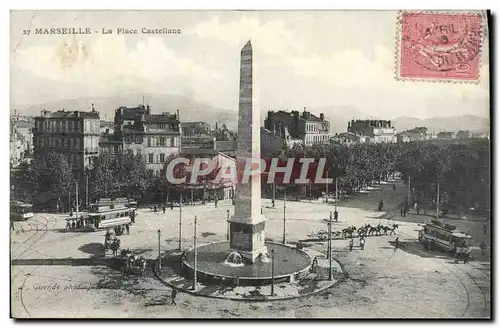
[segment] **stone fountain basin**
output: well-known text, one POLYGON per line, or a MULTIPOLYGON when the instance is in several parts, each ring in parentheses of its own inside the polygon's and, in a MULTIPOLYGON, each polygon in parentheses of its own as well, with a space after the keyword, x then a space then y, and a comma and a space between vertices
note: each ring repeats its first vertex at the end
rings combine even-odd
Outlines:
MULTIPOLYGON (((265 263, 258 261, 253 264, 247 264, 243 266, 228 266, 223 263, 231 252, 228 241, 203 245, 197 247, 197 278, 200 280, 220 282, 236 285, 259 285, 270 284, 272 280, 272 262, 265 263)), ((294 247, 282 244, 266 242, 269 256, 271 256, 271 250, 275 250, 274 259, 274 278, 275 282, 288 281, 293 281, 302 277, 308 274, 312 261, 311 257, 305 252, 294 247)), ((194 248, 186 252, 186 258, 183 264, 191 277, 194 271, 194 248)))

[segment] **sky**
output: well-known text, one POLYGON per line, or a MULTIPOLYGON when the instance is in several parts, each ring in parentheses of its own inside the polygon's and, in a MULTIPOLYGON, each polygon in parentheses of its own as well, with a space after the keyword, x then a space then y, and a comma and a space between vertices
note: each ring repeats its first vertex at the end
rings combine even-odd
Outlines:
POLYGON ((11 16, 11 109, 59 100, 82 97, 116 96, 133 93, 181 95, 220 108, 238 110, 239 84, 239 54, 247 40, 251 39, 254 52, 255 89, 259 107, 269 109, 333 106, 347 106, 355 108, 364 115, 392 118, 404 116, 423 118, 469 114, 489 118, 489 74, 488 41, 484 40, 480 72, 481 79, 479 84, 457 83, 402 82, 395 79, 396 29, 398 16, 396 11, 88 11, 12 11, 11 16), (34 35, 34 28, 79 27, 92 29, 92 35, 34 35), (159 28, 182 29, 179 35, 148 35, 140 33, 142 28, 159 28), (139 29, 139 35, 116 35, 116 28, 139 29), (113 29, 113 34, 102 34, 103 29, 113 29), (23 30, 31 30, 30 35, 23 35, 23 30))

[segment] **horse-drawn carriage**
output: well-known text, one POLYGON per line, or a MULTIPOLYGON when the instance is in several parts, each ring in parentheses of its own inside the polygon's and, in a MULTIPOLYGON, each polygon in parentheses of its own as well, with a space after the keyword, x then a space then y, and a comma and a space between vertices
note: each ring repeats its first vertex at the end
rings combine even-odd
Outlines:
POLYGON ((130 249, 123 249, 120 254, 121 269, 126 273, 145 275, 147 270, 147 261, 143 256, 137 257, 139 256, 134 255, 130 249))

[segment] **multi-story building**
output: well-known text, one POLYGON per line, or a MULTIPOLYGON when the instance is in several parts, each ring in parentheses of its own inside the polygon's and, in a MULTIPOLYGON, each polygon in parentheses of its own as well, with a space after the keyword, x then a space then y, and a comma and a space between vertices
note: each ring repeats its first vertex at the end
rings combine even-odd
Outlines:
POLYGON ((465 130, 458 130, 456 134, 456 139, 468 139, 472 137, 472 135, 471 131, 465 130))
POLYGON ((446 131, 442 131, 437 133, 437 139, 444 140, 448 140, 455 139, 455 132, 446 131))
POLYGON ((414 128, 397 134, 397 141, 400 143, 416 141, 423 141, 428 139, 427 131, 427 127, 416 127, 414 128))
POLYGON ((333 137, 330 140, 330 144, 339 144, 350 145, 358 143, 364 143, 368 140, 366 136, 357 135, 351 132, 343 132, 337 134, 333 137))
POLYGON ((365 136, 368 142, 378 143, 381 142, 388 142, 393 143, 397 142, 396 132, 395 128, 391 126, 391 121, 383 120, 351 120, 348 124, 347 131, 359 136, 365 136))
POLYGON ((183 136, 190 137, 192 137, 207 136, 211 134, 211 125, 205 122, 183 122, 181 123, 182 127, 182 132, 183 136))
POLYGON ((80 174, 79 179, 83 176, 84 171, 91 163, 91 158, 98 154, 99 146, 99 113, 93 108, 91 112, 79 111, 71 111, 61 110, 54 112, 43 110, 40 116, 35 117, 35 126, 33 130, 34 157, 36 158, 50 152, 56 152, 65 155, 76 174, 80 174))
POLYGON ((301 115, 298 111, 285 112, 281 110, 276 112, 272 111, 268 111, 268 115, 264 123, 264 128, 269 131, 272 131, 274 135, 284 135, 285 127, 292 139, 300 139, 306 145, 310 145, 322 143, 329 143, 330 137, 330 123, 325 120, 323 112, 318 117, 309 112, 305 108, 301 115), (278 131, 275 134, 274 131, 278 131))
POLYGON ((116 143, 121 143, 121 150, 126 153, 142 156, 145 161, 147 167, 157 173, 161 171, 167 158, 173 154, 179 153, 181 145, 181 128, 179 120, 179 111, 175 114, 166 113, 158 114, 152 114, 149 105, 146 106, 140 105, 134 108, 121 107, 115 110, 114 138, 113 143, 107 142, 101 144, 112 145, 114 150, 116 143))

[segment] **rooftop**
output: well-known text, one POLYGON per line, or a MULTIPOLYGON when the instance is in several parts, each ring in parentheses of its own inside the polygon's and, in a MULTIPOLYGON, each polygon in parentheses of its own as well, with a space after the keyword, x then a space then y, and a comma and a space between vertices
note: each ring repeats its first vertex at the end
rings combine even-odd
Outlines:
POLYGON ((88 112, 86 111, 68 111, 64 109, 53 112, 46 110, 42 111, 40 116, 35 117, 38 118, 76 118, 95 119, 100 119, 99 112, 95 111, 88 112))

